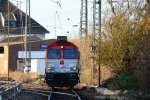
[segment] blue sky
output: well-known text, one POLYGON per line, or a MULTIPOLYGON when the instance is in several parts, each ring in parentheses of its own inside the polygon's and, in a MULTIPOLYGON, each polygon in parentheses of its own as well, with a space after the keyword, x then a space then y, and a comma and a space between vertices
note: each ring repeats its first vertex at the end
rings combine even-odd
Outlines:
MULTIPOLYGON (((80 22, 80 16, 81 0, 30 0, 31 2, 31 17, 35 19, 37 21, 47 29, 50 31, 49 37, 51 38, 55 38, 55 35, 66 35, 70 37, 74 37, 78 36, 79 32, 80 22), (74 25, 78 25, 78 27, 73 27, 74 25), (59 2, 60 3, 55 3, 55 2, 59 2), (56 27, 56 32, 55 29, 55 25, 56 27)), ((17 5, 17 1, 22 1, 21 6, 21 8, 24 12, 26 8, 26 0, 9 0, 11 1, 16 5, 17 5)), ((87 0, 89 1, 89 20, 91 20, 91 18, 90 18, 92 15, 90 12, 91 11, 92 3, 93 0, 87 0)), ((102 5, 104 8, 105 3, 104 0, 102 0, 102 5)))
MULTIPOLYGON (((73 34, 77 34, 77 36, 79 31, 80 13, 80 4, 81 6, 80 0, 31 0, 31 17, 35 19, 37 21, 47 29, 50 31, 50 38, 55 38, 55 32, 56 34, 57 35, 62 35, 73 36, 73 34), (55 1, 59 1, 60 5, 58 3, 52 2, 55 1), (78 25, 78 27, 73 27, 73 25, 78 25), (56 33, 55 30, 54 26, 55 27, 56 25, 56 33), (55 20, 56 20, 56 24, 55 25, 55 20)), ((24 12, 26 9, 26 0, 19 0, 23 2, 22 4, 21 2, 21 8, 24 12)), ((12 1, 16 6, 17 4, 17 0, 9 0, 12 1)))

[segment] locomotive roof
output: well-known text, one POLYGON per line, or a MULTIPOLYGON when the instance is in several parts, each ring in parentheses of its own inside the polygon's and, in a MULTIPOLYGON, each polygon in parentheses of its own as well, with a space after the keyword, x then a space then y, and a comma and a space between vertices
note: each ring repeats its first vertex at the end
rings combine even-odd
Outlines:
POLYGON ((60 45, 66 46, 64 45, 68 46, 71 46, 75 48, 78 48, 76 45, 68 41, 58 40, 57 40, 53 42, 46 47, 49 48, 50 48, 54 46, 62 46, 60 45))

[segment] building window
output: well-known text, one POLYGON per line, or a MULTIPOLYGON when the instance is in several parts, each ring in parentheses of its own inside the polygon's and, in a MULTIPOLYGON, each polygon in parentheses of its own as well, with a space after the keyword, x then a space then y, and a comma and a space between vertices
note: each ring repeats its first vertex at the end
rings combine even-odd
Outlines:
POLYGON ((0 47, 0 54, 4 54, 4 47, 0 47))
POLYGON ((10 27, 14 27, 12 28, 16 27, 16 22, 15 21, 11 21, 10 23, 10 27))
MULTIPOLYGON (((14 21, 9 21, 9 27, 11 28, 15 28, 16 26, 16 22, 14 21)), ((8 28, 8 21, 5 21, 5 27, 8 28)))

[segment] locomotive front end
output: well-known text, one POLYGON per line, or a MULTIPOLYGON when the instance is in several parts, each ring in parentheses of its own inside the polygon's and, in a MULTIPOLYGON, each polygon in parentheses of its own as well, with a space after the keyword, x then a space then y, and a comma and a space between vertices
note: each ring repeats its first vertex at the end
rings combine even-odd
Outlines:
POLYGON ((46 82, 49 86, 54 87, 72 87, 76 85, 79 81, 79 75, 78 77, 79 71, 79 52, 77 46, 76 47, 73 43, 66 41, 68 40, 63 40, 61 36, 61 40, 58 40, 48 46, 46 50, 46 56, 45 63, 46 61, 45 78, 46 82))

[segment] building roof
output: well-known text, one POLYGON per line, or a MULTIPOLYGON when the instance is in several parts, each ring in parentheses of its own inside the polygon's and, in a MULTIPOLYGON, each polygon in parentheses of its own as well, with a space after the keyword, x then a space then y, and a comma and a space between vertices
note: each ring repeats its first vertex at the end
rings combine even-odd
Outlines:
MULTIPOLYGON (((16 17, 15 17, 14 13, 10 13, 9 16, 9 20, 12 21, 17 21, 16 17)), ((8 21, 8 15, 7 17, 8 13, 7 12, 3 12, 2 15, 3 18, 7 21, 8 21)))
MULTIPOLYGON (((25 25, 26 14, 12 3, 10 2, 9 1, 10 8, 10 12, 9 17, 10 21, 15 21, 16 23, 16 27, 11 28, 10 30, 10 34, 21 34, 23 29, 24 29, 25 25)), ((4 2, 0 4, 0 14, 1 12, 0 19, 0 33, 3 34, 7 34, 7 28, 3 25, 5 25, 4 22, 8 20, 8 4, 7 6, 8 0, 4 0, 4 2)), ((46 29, 36 21, 35 20, 31 18, 31 24, 30 28, 31 26, 30 33, 33 34, 43 34, 48 33, 50 32, 46 29)), ((29 19, 29 16, 28 17, 29 19)))
MULTIPOLYGON (((55 39, 47 39, 47 40, 37 40, 37 41, 31 41, 31 45, 33 46, 30 48, 35 49, 34 46, 37 46, 35 44, 39 44, 40 43, 40 44, 48 44, 53 42, 56 41, 55 39), (34 45, 33 45, 34 44, 34 45)), ((19 45, 19 44, 24 44, 24 42, 11 42, 9 43, 9 46, 12 46, 12 45, 19 45)), ((5 42, 5 43, 0 43, 0 48, 1 46, 8 46, 8 42, 5 42)))
MULTIPOLYGON (((19 43, 24 42, 24 37, 26 36, 23 35, 21 36, 10 36, 9 38, 9 42, 12 43, 17 43, 18 42, 19 43)), ((28 41, 39 41, 42 40, 35 35, 31 35, 29 38, 29 34, 27 37, 28 41)), ((8 37, 4 37, 4 38, 0 40, 0 43, 7 43, 8 41, 8 37)))

